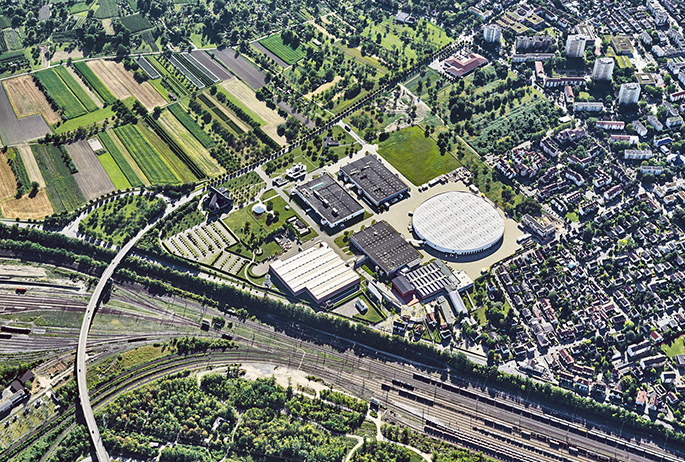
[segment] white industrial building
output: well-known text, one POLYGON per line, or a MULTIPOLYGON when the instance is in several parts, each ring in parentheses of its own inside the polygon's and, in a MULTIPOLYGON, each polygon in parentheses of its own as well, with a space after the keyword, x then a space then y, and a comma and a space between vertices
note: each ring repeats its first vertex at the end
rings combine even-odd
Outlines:
POLYGON ((336 252, 325 243, 321 242, 284 260, 277 260, 270 264, 270 269, 283 284, 296 296, 306 292, 318 303, 359 284, 360 278, 358 274, 344 262, 336 252))

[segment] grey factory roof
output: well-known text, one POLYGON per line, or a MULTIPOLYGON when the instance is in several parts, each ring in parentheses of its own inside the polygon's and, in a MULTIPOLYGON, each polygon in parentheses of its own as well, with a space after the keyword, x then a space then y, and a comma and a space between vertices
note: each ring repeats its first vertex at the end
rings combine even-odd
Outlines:
POLYGON ((387 222, 383 220, 375 224, 353 234, 351 238, 354 244, 363 252, 367 255, 387 274, 391 273, 405 265, 415 262, 419 262, 421 258, 419 252, 406 241, 403 236, 390 226, 387 222))
POLYGON ((332 178, 328 174, 324 174, 319 177, 296 187, 293 191, 297 194, 325 220, 329 226, 333 226, 357 215, 363 213, 364 209, 349 193, 332 178))
POLYGON ((354 183, 377 205, 394 196, 408 189, 408 186, 401 180, 373 155, 368 155, 340 168, 341 172, 354 183))

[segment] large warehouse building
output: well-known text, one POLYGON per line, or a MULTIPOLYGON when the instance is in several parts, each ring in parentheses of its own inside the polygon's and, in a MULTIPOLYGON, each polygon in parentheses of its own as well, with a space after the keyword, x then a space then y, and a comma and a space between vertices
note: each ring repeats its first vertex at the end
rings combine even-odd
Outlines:
POLYGON ((297 297, 306 291, 318 304, 359 284, 360 276, 344 262, 328 244, 321 242, 285 260, 277 260, 270 265, 270 269, 287 288, 297 297))
POLYGON ((418 251, 407 242, 401 234, 400 234, 384 220, 355 233, 351 236, 351 244, 364 253, 379 270, 382 274, 387 276, 392 275, 405 266, 412 267, 418 266, 421 261, 421 256, 418 251))
POLYGON ((361 205, 331 177, 327 173, 320 176, 293 189, 293 193, 297 195, 301 200, 315 211, 319 215, 322 225, 333 228, 364 214, 364 207, 361 205))
POLYGON ((339 174, 345 182, 350 182, 355 185, 359 192, 373 205, 377 207, 407 193, 409 189, 407 185, 394 174, 375 156, 368 155, 340 168, 339 174))
POLYGON ((441 252, 453 255, 466 255, 479 253, 496 245, 503 237, 505 226, 504 219, 494 206, 481 197, 467 192, 449 191, 434 196, 421 203, 416 209, 413 216, 412 225, 415 233, 429 246, 441 252))

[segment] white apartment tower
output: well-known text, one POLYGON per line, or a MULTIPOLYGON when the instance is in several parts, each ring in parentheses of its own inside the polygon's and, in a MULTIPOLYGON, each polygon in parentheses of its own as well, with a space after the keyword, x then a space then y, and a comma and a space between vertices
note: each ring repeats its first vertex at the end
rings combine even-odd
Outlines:
POLYGON ((566 53, 567 57, 576 58, 582 57, 584 54, 587 38, 583 35, 569 35, 566 42, 566 53))
POLYGON ((613 57, 601 57, 596 59, 593 70, 593 79, 603 81, 611 80, 615 63, 613 57))
POLYGON ((500 26, 496 24, 488 24, 483 27, 484 40, 489 43, 498 42, 500 41, 501 35, 502 30, 500 26))
POLYGON ((636 104, 638 103, 640 92, 640 85, 637 83, 627 83, 621 85, 619 93, 618 100, 619 105, 636 104))

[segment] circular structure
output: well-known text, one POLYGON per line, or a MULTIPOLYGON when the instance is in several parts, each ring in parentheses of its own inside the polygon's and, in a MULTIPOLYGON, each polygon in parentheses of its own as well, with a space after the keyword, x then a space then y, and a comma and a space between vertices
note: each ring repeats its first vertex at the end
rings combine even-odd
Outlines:
POLYGON ((266 207, 265 205, 261 203, 256 203, 252 208, 252 212, 258 215, 263 214, 265 211, 266 213, 266 207))
POLYGON ((441 252, 459 255, 474 254, 488 249, 498 243, 503 236, 505 227, 504 220, 495 207, 481 197, 467 192, 452 191, 439 194, 428 199, 419 205, 414 212, 412 224, 415 232, 429 246, 441 252))

